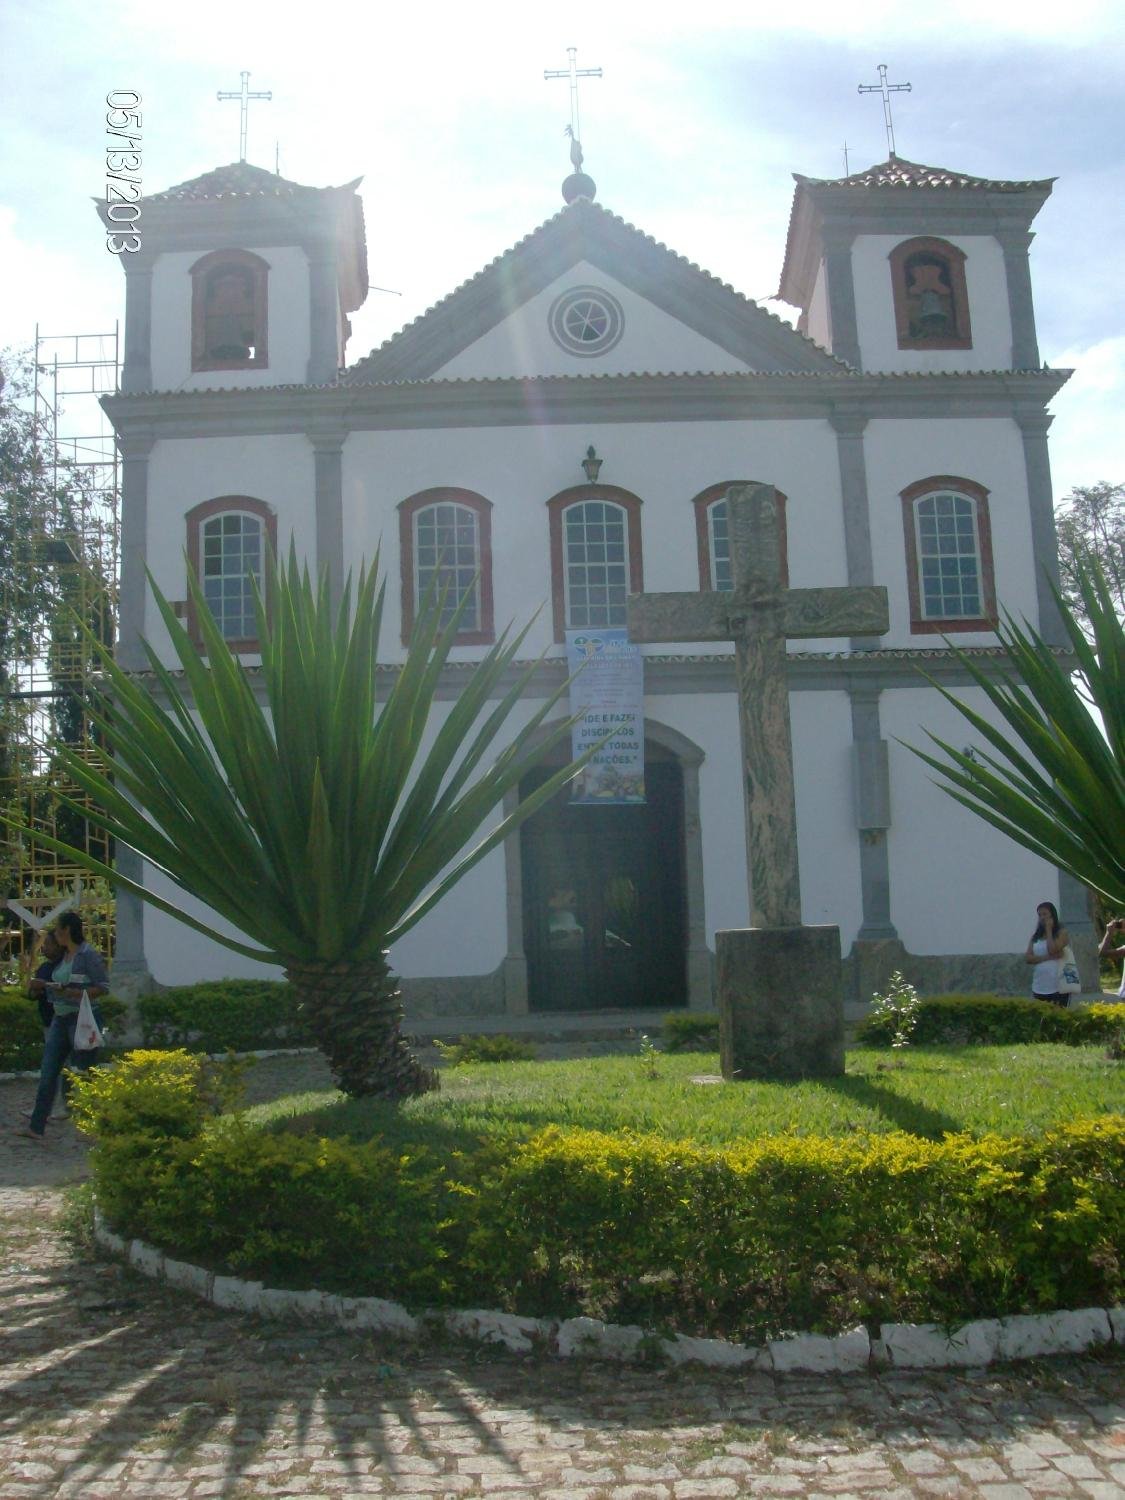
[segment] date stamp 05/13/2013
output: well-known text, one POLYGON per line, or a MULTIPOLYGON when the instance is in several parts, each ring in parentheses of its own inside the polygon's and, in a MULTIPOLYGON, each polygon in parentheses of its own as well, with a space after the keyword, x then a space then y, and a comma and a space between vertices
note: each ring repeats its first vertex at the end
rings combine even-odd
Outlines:
POLYGON ((142 141, 141 95, 134 90, 112 90, 107 95, 106 201, 109 224, 107 228, 107 250, 114 254, 138 252, 141 247, 140 217, 142 141))

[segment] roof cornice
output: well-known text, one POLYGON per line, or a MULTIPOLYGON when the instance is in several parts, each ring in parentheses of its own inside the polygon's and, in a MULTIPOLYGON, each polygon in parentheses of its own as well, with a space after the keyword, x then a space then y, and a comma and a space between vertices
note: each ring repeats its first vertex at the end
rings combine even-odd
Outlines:
POLYGON ((826 418, 839 413, 896 417, 961 417, 1012 416, 1042 410, 1070 376, 1069 370, 919 374, 829 373, 707 373, 598 375, 253 388, 117 394, 101 401, 119 435, 142 428, 159 438, 306 433, 326 425, 344 431, 557 424, 612 420, 620 422, 826 418))

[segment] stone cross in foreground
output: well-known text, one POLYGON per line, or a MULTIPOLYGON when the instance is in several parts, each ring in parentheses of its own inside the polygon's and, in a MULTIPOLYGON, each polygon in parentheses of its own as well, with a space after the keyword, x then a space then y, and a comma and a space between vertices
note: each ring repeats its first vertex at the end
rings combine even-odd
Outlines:
POLYGON ((723 640, 734 641, 744 786, 751 930, 718 934, 720 1016, 724 1074, 728 1077, 783 1076, 843 1072, 843 1017, 837 928, 802 928, 786 639, 878 635, 890 628, 886 589, 872 586, 788 589, 783 586, 776 495, 770 485, 734 486, 727 495, 733 590, 725 592, 639 594, 628 598, 627 616, 630 639, 635 642, 723 640))
POLYGON ((768 485, 732 487, 727 496, 733 591, 641 594, 628 599, 628 634, 633 642, 728 640, 735 644, 738 699, 744 782, 752 927, 799 926, 801 920, 791 730, 788 698, 786 639, 883 634, 889 627, 886 589, 878 587, 783 588, 775 492, 768 485))

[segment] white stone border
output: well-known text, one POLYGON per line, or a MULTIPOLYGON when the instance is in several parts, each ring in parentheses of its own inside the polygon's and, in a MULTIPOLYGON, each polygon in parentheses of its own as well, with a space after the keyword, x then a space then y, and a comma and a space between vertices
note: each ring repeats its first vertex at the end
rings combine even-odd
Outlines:
POLYGON ((95 1240, 104 1250, 122 1257, 135 1270, 226 1309, 312 1324, 333 1324, 345 1330, 376 1332, 411 1338, 428 1328, 526 1354, 537 1350, 562 1357, 587 1355, 626 1362, 657 1353, 674 1364, 694 1363, 717 1368, 783 1372, 840 1373, 864 1370, 961 1368, 1053 1354, 1077 1354, 1107 1344, 1125 1345, 1125 1308, 1068 1310, 968 1322, 952 1332, 939 1324, 883 1324, 876 1340, 861 1326, 836 1336, 806 1334, 770 1341, 761 1347, 682 1335, 666 1338, 636 1326, 612 1325, 590 1318, 540 1319, 487 1310, 427 1309, 415 1315, 396 1302, 374 1297, 345 1297, 326 1293, 268 1288, 261 1283, 218 1274, 171 1257, 137 1239, 127 1241, 109 1229, 95 1208, 95 1240))

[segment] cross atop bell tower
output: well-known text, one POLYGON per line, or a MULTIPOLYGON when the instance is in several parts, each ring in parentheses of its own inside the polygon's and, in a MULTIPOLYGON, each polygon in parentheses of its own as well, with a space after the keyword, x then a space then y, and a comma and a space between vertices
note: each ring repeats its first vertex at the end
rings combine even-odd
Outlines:
POLYGON ((259 100, 272 101, 272 91, 264 91, 252 92, 248 91, 249 70, 244 70, 240 72, 241 86, 240 91, 217 91, 218 101, 236 100, 240 101, 240 162, 246 163, 247 158, 247 141, 248 105, 251 100, 259 100))

